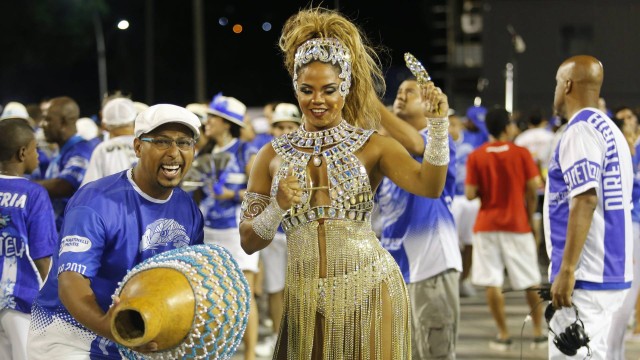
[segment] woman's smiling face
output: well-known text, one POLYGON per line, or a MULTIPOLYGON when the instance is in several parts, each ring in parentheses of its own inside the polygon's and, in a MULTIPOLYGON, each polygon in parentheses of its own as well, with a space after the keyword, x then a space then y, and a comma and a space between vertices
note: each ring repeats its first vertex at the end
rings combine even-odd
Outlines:
POLYGON ((333 127, 339 124, 342 119, 342 110, 346 100, 340 95, 339 88, 339 84, 343 81, 339 77, 339 68, 331 64, 318 61, 313 61, 306 66, 300 69, 297 80, 297 90, 296 95, 301 109, 305 119, 305 128, 309 131, 316 131, 333 127))

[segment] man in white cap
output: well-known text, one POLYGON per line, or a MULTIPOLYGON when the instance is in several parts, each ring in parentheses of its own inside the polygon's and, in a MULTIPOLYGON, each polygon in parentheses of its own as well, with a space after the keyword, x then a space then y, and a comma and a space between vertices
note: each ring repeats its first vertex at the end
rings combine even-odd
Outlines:
POLYGON ((280 103, 275 108, 272 117, 272 135, 275 137, 290 133, 298 129, 301 124, 301 117, 299 109, 296 105, 289 103, 280 103))
MULTIPOLYGON (((134 150, 139 160, 135 167, 94 181, 80 188, 70 201, 66 209, 65 220, 52 261, 52 270, 34 303, 28 346, 29 359, 121 359, 110 328, 112 295, 129 269, 152 256, 175 248, 203 243, 203 216, 189 195, 177 187, 193 161, 195 140, 199 137, 200 120, 185 108, 161 103, 151 107, 137 116, 135 126, 134 150)), ((134 349, 142 352, 157 351, 157 343, 152 341, 134 349)))
POLYGON ((87 183, 95 180, 133 167, 137 162, 137 157, 133 146, 134 140, 134 122, 137 112, 133 102, 127 98, 115 98, 106 103, 102 110, 102 123, 110 135, 109 140, 101 143, 95 148, 91 158, 81 186, 87 183))
MULTIPOLYGON (((208 104, 202 103, 191 103, 186 106, 186 109, 192 112, 199 118, 201 122, 201 126, 200 128, 201 132, 204 132, 204 128, 207 122, 208 118, 208 104)), ((196 144, 196 159, 200 154, 204 154, 203 150, 210 153, 213 146, 207 136, 201 136, 196 144)))

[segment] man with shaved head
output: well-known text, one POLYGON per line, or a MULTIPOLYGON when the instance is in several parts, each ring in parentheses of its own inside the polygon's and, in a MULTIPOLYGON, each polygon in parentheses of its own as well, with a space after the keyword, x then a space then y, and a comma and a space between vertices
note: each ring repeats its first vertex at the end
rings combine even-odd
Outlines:
POLYGON ((93 150, 95 146, 77 134, 76 122, 81 114, 76 102, 71 97, 57 97, 50 100, 48 108, 43 111, 43 120, 42 125, 46 140, 51 143, 57 143, 60 152, 52 159, 43 179, 38 181, 48 192, 52 202, 56 216, 56 226, 59 232, 61 227, 64 209, 69 199, 76 191, 82 182, 93 150))
POLYGON ((632 245, 631 199, 633 172, 630 151, 623 134, 608 116, 598 109, 598 101, 603 80, 603 65, 594 57, 582 55, 572 57, 563 62, 557 71, 554 107, 556 114, 569 120, 567 127, 550 160, 544 207, 544 225, 549 258, 552 304, 556 310, 550 322, 550 341, 568 329, 557 346, 549 346, 549 359, 564 359, 577 351, 575 358, 583 359, 587 356, 588 348, 573 343, 581 341, 567 327, 577 322, 576 316, 583 322, 593 359, 606 359, 607 341, 612 315, 622 302, 632 280, 632 245))

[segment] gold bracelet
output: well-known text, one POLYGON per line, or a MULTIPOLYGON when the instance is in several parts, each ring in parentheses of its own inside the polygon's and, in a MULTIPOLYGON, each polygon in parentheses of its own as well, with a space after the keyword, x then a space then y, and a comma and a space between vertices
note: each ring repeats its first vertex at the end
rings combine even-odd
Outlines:
POLYGON ((275 234, 287 211, 280 208, 275 199, 271 199, 269 205, 257 216, 253 219, 252 227, 255 233, 263 239, 267 241, 273 240, 275 234))

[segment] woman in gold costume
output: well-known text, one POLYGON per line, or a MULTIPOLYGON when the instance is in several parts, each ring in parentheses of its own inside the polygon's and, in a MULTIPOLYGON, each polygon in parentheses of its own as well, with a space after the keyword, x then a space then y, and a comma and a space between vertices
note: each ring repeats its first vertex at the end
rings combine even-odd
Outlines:
POLYGON ((408 296, 399 268, 389 253, 381 247, 371 227, 370 217, 373 206, 373 194, 385 175, 402 188, 417 195, 438 198, 443 189, 448 161, 447 115, 448 106, 446 96, 429 81, 421 93, 427 112, 433 115, 429 122, 429 137, 422 165, 413 159, 399 142, 374 132, 379 116, 374 85, 384 83, 377 56, 357 27, 337 12, 317 8, 299 11, 286 22, 279 42, 304 119, 303 124, 297 131, 276 138, 260 150, 252 169, 242 208, 241 235, 243 249, 250 254, 269 245, 280 224, 287 235, 288 258, 283 321, 274 359, 409 359, 411 355, 408 296))

